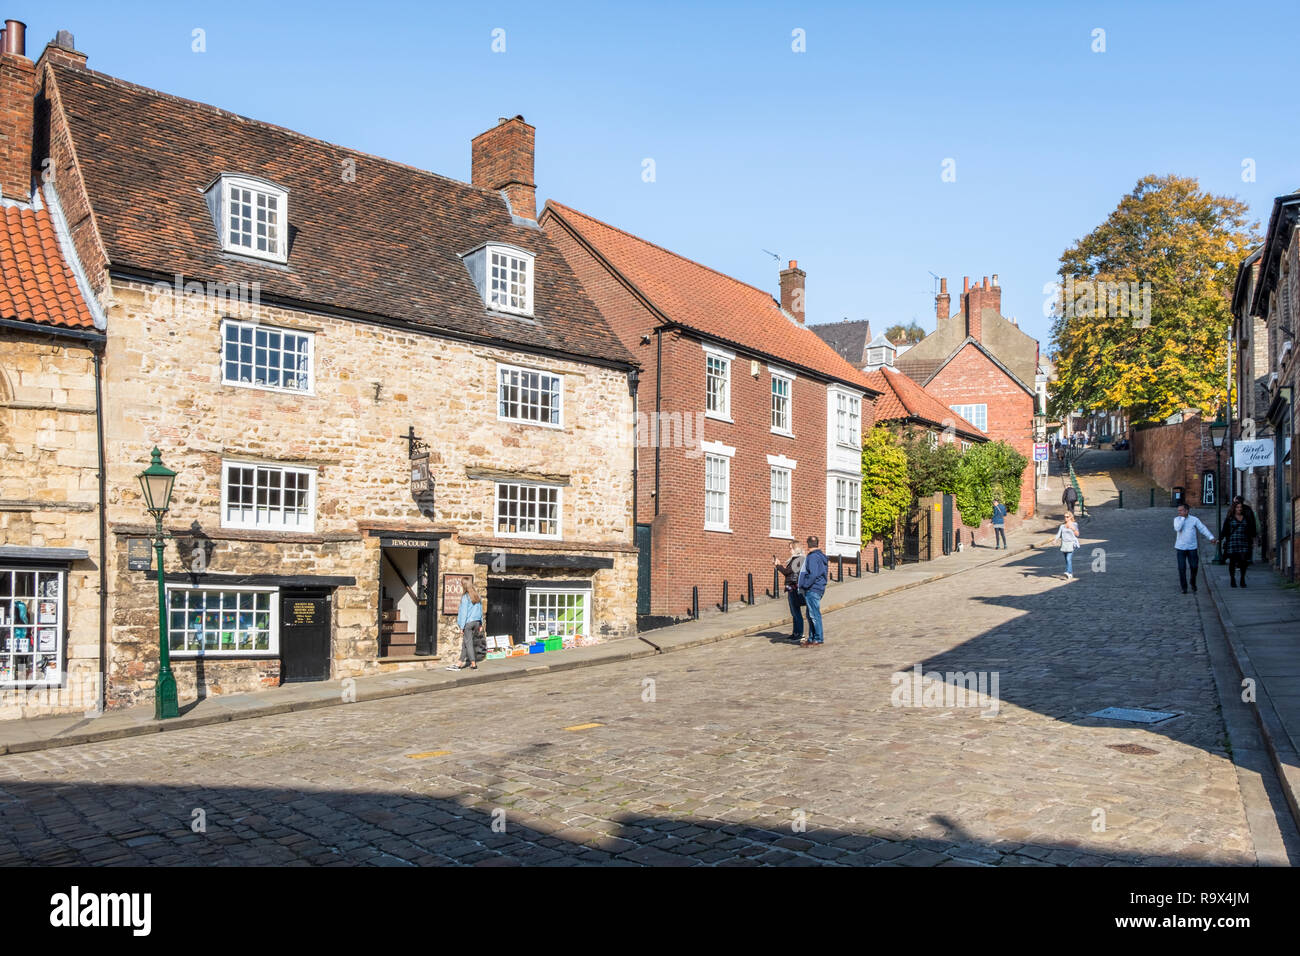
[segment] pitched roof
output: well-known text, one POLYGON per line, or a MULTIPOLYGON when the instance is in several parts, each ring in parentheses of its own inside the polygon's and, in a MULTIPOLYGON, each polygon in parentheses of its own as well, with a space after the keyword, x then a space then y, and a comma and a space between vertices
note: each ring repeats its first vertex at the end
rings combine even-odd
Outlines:
POLYGON ((774 363, 796 366, 865 391, 872 389, 864 374, 842 358, 809 329, 790 318, 770 294, 556 202, 548 199, 545 208, 575 232, 669 321, 709 338, 726 342, 771 358, 774 363))
POLYGON ((74 272, 64 259, 49 209, 26 206, 7 205, 0 210, 0 319, 71 329, 94 330, 93 318, 78 286, 74 272))
POLYGON ((515 223, 500 193, 366 154, 80 68, 53 63, 53 73, 95 217, 113 270, 121 273, 227 282, 257 282, 261 300, 362 317, 480 340, 628 365, 635 362, 588 298, 569 266, 541 229, 515 223), (290 249, 286 266, 223 253, 203 190, 224 172, 258 176, 287 188, 290 249), (526 319, 487 311, 460 255, 490 241, 507 242, 535 254, 534 315, 526 319), (356 172, 353 182, 341 175, 351 162, 356 172))
POLYGON ((887 368, 883 368, 866 376, 882 394, 875 402, 875 418, 876 422, 915 419, 938 428, 946 428, 950 422, 958 433, 977 441, 988 441, 988 435, 946 406, 905 374, 887 368))
POLYGON ((866 364, 866 349, 871 332, 869 320, 852 320, 844 319, 837 323, 827 323, 807 326, 849 363, 859 367, 866 364))

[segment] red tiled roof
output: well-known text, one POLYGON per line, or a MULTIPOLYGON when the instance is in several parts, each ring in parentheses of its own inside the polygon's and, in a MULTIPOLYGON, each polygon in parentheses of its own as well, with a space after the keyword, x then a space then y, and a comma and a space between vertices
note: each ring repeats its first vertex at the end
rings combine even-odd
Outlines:
POLYGON ((66 328, 94 329, 93 319, 77 285, 75 275, 63 257, 48 210, 13 206, 5 206, 0 217, 0 318, 66 328))
POLYGON ((864 373, 847 362, 810 329, 788 318, 772 295, 554 201, 548 200, 546 206, 587 242, 668 319, 708 337, 728 342, 771 357, 777 363, 786 362, 865 390, 873 388, 864 373))
POLYGON ((909 377, 895 370, 883 368, 866 376, 873 386, 884 394, 875 402, 875 421, 880 422, 915 418, 939 428, 945 428, 950 421, 958 433, 979 440, 987 440, 988 436, 971 423, 946 406, 909 377))

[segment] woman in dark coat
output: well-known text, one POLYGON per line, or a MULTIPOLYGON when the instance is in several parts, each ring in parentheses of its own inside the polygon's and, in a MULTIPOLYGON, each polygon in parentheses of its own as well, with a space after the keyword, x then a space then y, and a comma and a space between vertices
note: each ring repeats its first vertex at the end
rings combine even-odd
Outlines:
POLYGON ((1221 530, 1220 539, 1223 543, 1223 550, 1228 563, 1231 587, 1238 587, 1236 572, 1240 570, 1240 587, 1246 587, 1245 575, 1253 544, 1255 533, 1254 525, 1245 512, 1245 505, 1241 502, 1234 502, 1221 530))

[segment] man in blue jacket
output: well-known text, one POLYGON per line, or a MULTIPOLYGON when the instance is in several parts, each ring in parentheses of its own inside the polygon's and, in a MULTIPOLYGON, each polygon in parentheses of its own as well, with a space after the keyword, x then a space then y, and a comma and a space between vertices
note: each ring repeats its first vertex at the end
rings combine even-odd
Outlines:
POLYGON ((799 643, 801 647, 820 646, 824 643, 824 632, 820 607, 820 602, 824 593, 828 577, 828 559, 819 546, 818 536, 809 536, 806 541, 807 553, 798 581, 799 592, 803 595, 806 604, 809 623, 809 637, 799 643))

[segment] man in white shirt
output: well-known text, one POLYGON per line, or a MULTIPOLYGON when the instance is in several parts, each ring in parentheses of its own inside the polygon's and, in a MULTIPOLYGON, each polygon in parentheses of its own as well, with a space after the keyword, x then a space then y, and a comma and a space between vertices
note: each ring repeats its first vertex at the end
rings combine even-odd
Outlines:
POLYGON ((1184 594, 1188 593, 1187 569, 1190 564, 1191 591, 1197 592, 1197 576, 1199 565, 1199 558, 1197 534, 1201 534, 1212 543, 1216 540, 1207 527, 1196 517, 1190 515, 1190 508, 1185 502, 1178 506, 1178 516, 1173 519, 1173 526, 1176 533, 1175 546, 1180 584, 1184 594))

